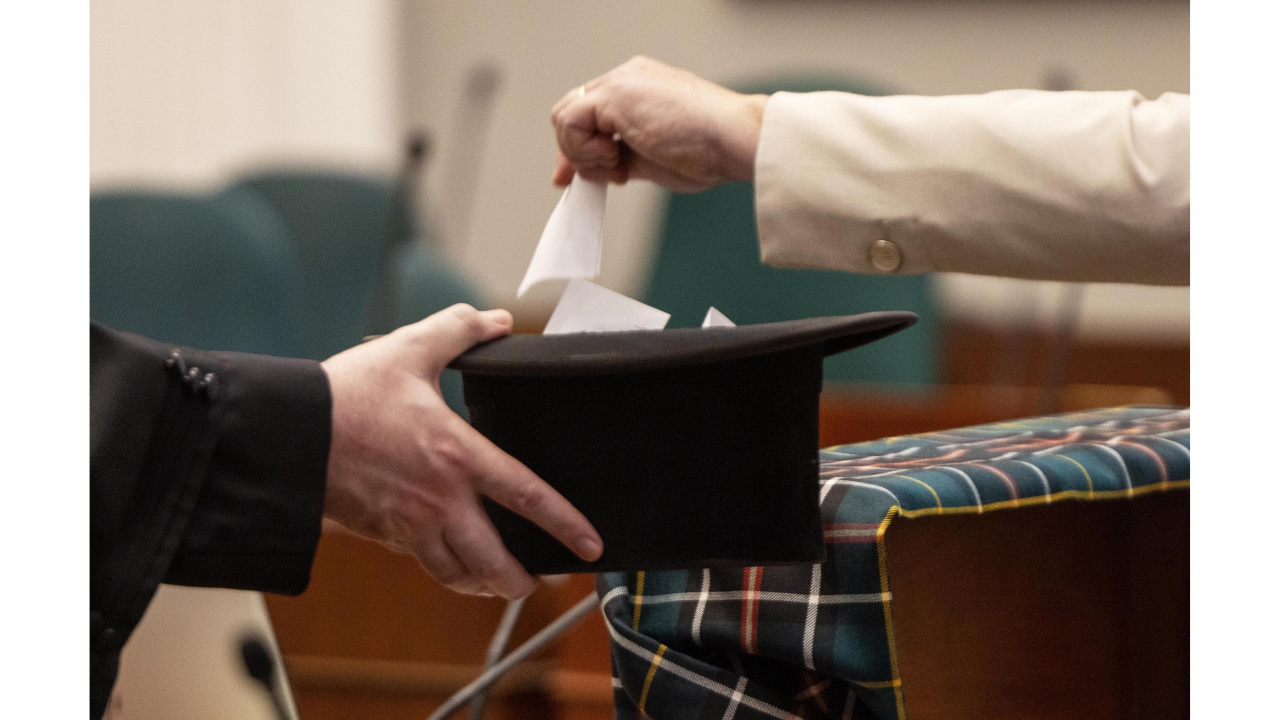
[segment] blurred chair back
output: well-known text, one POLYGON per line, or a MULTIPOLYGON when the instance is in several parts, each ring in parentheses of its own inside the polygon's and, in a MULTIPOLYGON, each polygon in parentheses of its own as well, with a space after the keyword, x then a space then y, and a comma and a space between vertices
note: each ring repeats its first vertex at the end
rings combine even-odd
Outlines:
POLYGON ((115 328, 136 332, 158 340, 206 349, 288 354, 295 348, 286 302, 292 280, 284 227, 271 210, 254 197, 236 193, 213 196, 134 192, 114 192, 92 196, 90 204, 90 317, 115 328))
POLYGON ((319 360, 359 343, 367 328, 369 303, 377 270, 379 249, 393 223, 398 221, 394 187, 390 182, 341 173, 314 171, 281 171, 256 174, 236 182, 229 192, 248 191, 256 194, 277 212, 289 231, 298 262, 300 282, 292 304, 298 328, 299 355, 319 360))
MULTIPOLYGON (((827 381, 920 384, 936 381, 938 357, 938 319, 931 279, 927 276, 871 276, 828 271, 781 269, 761 264, 751 183, 732 183, 698 194, 670 194, 662 221, 658 252, 644 302, 672 313, 670 327, 698 326, 711 305, 739 324, 884 310, 907 310, 919 314, 920 322, 912 328, 866 347, 828 359, 824 368, 827 381)), ((872 95, 885 94, 876 89, 833 80, 809 79, 776 81, 740 88, 743 92, 758 93, 836 90, 872 95)))
MULTIPOLYGON (((359 342, 368 328, 371 298, 378 269, 379 254, 384 243, 406 239, 388 235, 407 232, 409 236, 394 259, 395 326, 417 321, 459 301, 482 307, 478 294, 444 257, 419 241, 421 230, 410 209, 401 202, 393 182, 348 174, 318 171, 280 171, 255 174, 237 182, 232 190, 256 193, 277 211, 289 230, 300 269, 299 293, 292 304, 300 339, 300 356, 322 359, 359 342)), ((451 408, 466 417, 459 373, 448 369, 441 378, 442 393, 451 408)))

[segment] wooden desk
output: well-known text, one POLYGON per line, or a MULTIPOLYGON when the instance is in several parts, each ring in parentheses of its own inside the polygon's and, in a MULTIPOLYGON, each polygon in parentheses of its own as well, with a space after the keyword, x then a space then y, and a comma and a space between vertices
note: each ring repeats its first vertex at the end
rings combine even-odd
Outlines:
POLYGON ((1170 492, 1130 500, 1060 504, 979 515, 955 515, 895 520, 886 536, 899 664, 908 715, 911 719, 1000 718, 1164 720, 1189 717, 1189 492, 1170 492))

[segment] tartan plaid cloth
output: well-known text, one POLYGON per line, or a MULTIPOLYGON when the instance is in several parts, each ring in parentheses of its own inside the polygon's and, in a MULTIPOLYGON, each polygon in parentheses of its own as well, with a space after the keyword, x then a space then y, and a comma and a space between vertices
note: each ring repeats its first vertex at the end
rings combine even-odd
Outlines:
POLYGON ((948 513, 975 513, 1058 501, 1118 498, 1189 486, 1190 410, 1164 407, 1127 407, 1040 417, 830 448, 820 453, 821 507, 828 558, 822 564, 600 574, 595 582, 610 636, 616 717, 665 719, 866 718, 897 720, 906 717, 896 660, 884 536, 891 519, 948 513))

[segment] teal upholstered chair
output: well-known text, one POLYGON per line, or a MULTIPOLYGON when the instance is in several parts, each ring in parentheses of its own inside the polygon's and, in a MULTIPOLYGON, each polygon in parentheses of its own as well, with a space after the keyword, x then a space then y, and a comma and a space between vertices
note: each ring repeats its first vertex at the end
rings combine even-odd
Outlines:
POLYGON ((299 283, 292 305, 298 327, 299 355, 320 360, 359 342, 368 329, 368 307, 378 263, 378 248, 395 218, 395 194, 391 183, 347 174, 299 171, 262 173, 236 182, 228 192, 253 192, 275 210, 288 229, 298 263, 299 283))
MULTIPOLYGON (((416 240, 422 234, 410 212, 398 200, 395 186, 386 180, 342 173, 317 171, 275 171, 248 176, 234 184, 231 191, 253 191, 277 211, 289 229, 300 270, 300 282, 292 306, 299 333, 301 356, 321 359, 358 343, 370 328, 370 306, 378 268, 379 250, 391 234, 398 240, 406 240, 394 260, 394 325, 414 322, 460 301, 482 307, 478 294, 443 257, 416 240)), ((460 375, 450 369, 441 378, 442 391, 451 408, 465 416, 460 375)))
MULTIPOLYGON (((858 350, 828 359, 824 372, 828 381, 919 384, 937 381, 938 322, 932 283, 928 276, 883 277, 824 271, 778 269, 761 264, 755 223, 753 187, 747 183, 733 183, 695 194, 670 194, 661 224, 659 248, 644 302, 672 313, 670 327, 697 326, 710 306, 717 307, 736 323, 746 324, 825 315, 849 314, 877 310, 910 310, 920 315, 920 323, 908 330, 858 350)), ((865 94, 884 94, 873 89, 835 81, 809 80, 763 84, 742 88, 745 92, 840 90, 865 94)))
POLYGON ((286 303, 292 281, 285 230, 276 215, 256 197, 239 193, 214 196, 134 192, 116 192, 94 195, 90 202, 90 317, 118 329, 133 331, 159 340, 201 348, 289 355, 294 349, 294 338, 286 303))

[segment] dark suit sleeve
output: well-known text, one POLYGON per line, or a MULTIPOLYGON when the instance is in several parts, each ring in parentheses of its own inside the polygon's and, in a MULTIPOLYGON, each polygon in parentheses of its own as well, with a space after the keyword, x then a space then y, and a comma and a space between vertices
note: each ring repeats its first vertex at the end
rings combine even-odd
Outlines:
POLYGON ((218 426, 212 458, 182 542, 163 581, 178 584, 258 590, 297 595, 306 588, 320 533, 331 424, 331 404, 326 376, 317 362, 233 353, 203 353, 192 356, 203 372, 210 368, 217 377, 213 398, 218 426))
POLYGON ((91 385, 91 674, 94 712, 100 715, 114 678, 119 651, 161 582, 297 594, 306 588, 320 532, 331 424, 331 402, 327 377, 317 362, 236 353, 192 351, 92 324, 90 333, 91 385))
POLYGON ((115 566, 127 556, 134 568, 145 558, 150 579, 181 584, 242 588, 295 594, 305 589, 320 530, 331 420, 328 381, 317 362, 236 353, 192 351, 95 326, 91 327, 91 455, 93 566, 115 566))

